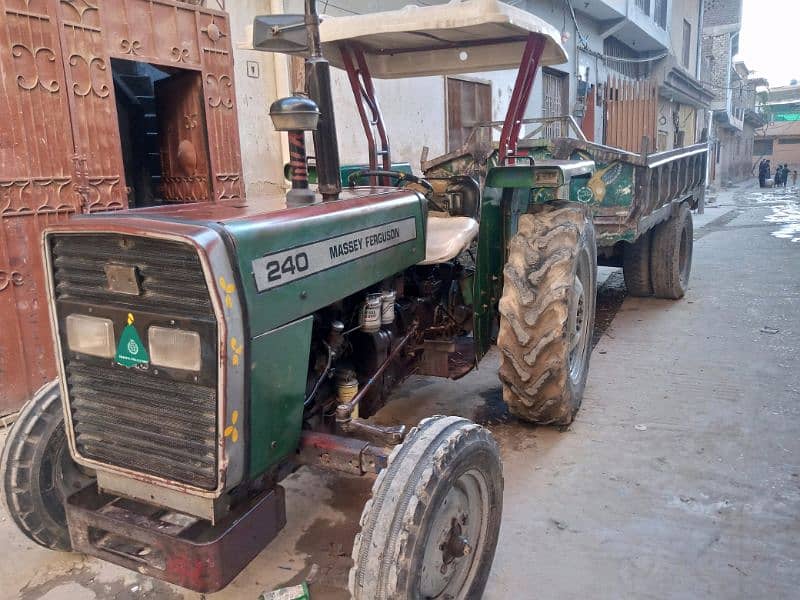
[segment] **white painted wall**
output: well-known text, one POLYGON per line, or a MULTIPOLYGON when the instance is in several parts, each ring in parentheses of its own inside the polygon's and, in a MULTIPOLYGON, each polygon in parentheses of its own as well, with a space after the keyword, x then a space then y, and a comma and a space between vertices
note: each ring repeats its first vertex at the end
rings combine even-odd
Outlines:
MULTIPOLYGON (((375 80, 375 87, 389 137, 393 162, 407 162, 418 170, 421 150, 426 145, 430 147, 431 157, 444 153, 445 137, 445 95, 444 82, 441 77, 428 77, 409 80, 375 80)), ((332 83, 340 151, 340 158, 343 164, 358 164, 368 162, 368 151, 365 136, 347 76, 342 70, 333 69, 332 83)))
POLYGON ((237 44, 244 40, 246 27, 252 23, 255 16, 269 13, 270 0, 237 0, 229 3, 229 9, 235 68, 235 78, 242 157, 243 175, 247 197, 252 197, 284 189, 281 153, 281 138, 273 129, 268 113, 271 102, 275 100, 277 95, 274 58, 272 54, 238 48, 237 44), (247 61, 254 61, 258 64, 259 78, 248 77, 247 61))

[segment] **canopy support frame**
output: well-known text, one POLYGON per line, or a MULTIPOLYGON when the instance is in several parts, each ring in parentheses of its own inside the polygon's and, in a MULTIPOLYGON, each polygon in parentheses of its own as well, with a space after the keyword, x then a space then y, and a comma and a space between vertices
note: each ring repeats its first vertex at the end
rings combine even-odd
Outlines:
MULTIPOLYGON (((376 95, 372 78, 362 48, 355 44, 347 44, 340 47, 341 54, 368 143, 369 159, 369 167, 371 171, 378 170, 378 157, 381 157, 382 170, 391 171, 391 158, 389 141, 382 113, 376 95), (375 135, 377 130, 380 146, 380 149, 375 135)), ((379 179, 375 176, 370 176, 370 185, 377 185, 379 179)), ((381 185, 390 185, 386 178, 381 178, 381 185)))
POLYGON ((509 158, 516 156, 519 134, 533 84, 546 43, 544 36, 530 32, 527 39, 525 48, 504 122, 499 145, 499 161, 501 165, 505 164, 509 158))

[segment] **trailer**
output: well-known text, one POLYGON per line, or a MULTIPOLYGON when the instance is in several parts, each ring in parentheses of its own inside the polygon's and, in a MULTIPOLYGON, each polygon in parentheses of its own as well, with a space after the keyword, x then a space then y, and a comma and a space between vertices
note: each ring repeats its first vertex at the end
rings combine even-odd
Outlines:
MULTIPOLYGON (((576 120, 571 116, 521 119, 521 125, 533 127, 517 143, 517 163, 528 161, 532 165, 545 166, 566 161, 590 161, 595 167, 590 177, 571 179, 573 189, 537 188, 543 181, 530 175, 530 188, 538 193, 566 199, 571 197, 590 204, 596 236, 599 266, 622 267, 628 292, 631 296, 679 299, 685 294, 690 274, 693 244, 691 210, 703 213, 706 183, 708 147, 706 142, 661 152, 647 153, 651 140, 643 139, 644 152, 640 154, 588 141, 576 120), (565 133, 564 137, 548 138, 544 134, 555 129, 565 133)), ((477 124, 462 147, 442 156, 430 159, 424 149, 420 167, 428 178, 435 179, 462 175, 483 182, 499 164, 497 144, 487 144, 486 129, 497 130, 504 125, 502 121, 477 124)))

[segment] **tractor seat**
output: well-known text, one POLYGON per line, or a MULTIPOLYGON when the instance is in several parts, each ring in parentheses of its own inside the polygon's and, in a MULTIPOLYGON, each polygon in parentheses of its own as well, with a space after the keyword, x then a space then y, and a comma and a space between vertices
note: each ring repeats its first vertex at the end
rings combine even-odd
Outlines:
POLYGON ((466 249, 477 236, 479 229, 478 222, 471 218, 462 216, 454 217, 443 217, 429 216, 427 222, 426 259, 418 264, 425 265, 431 265, 446 262, 453 259, 466 249))

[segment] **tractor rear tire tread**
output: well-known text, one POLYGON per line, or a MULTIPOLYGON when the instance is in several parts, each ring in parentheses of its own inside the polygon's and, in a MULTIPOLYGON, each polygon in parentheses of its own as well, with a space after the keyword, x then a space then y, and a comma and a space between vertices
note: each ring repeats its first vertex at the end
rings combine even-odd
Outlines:
POLYGON ((570 336, 568 332, 569 300, 574 283, 576 264, 582 251, 588 251, 593 287, 586 295, 589 304, 585 326, 592 330, 594 321, 596 274, 596 246, 592 221, 584 206, 571 203, 554 203, 537 207, 534 212, 520 216, 518 231, 509 244, 509 255, 504 271, 504 287, 499 309, 501 315, 498 342, 501 361, 499 374, 503 385, 503 397, 511 413, 522 420, 540 424, 567 425, 572 422, 580 404, 588 368, 588 355, 585 361, 584 372, 577 385, 573 385, 569 375, 570 336))

